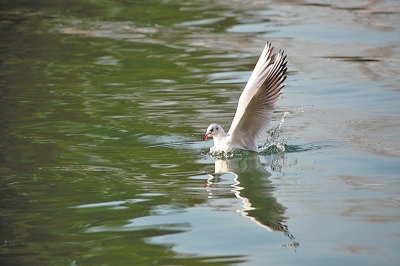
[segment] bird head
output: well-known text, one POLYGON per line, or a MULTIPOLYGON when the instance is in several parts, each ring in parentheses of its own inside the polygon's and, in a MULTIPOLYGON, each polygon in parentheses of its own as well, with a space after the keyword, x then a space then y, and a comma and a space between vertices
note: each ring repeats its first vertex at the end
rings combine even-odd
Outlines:
POLYGON ((212 124, 207 128, 206 133, 203 137, 203 141, 207 139, 207 138, 211 136, 213 137, 218 136, 221 132, 222 134, 223 130, 221 126, 217 124, 212 124))

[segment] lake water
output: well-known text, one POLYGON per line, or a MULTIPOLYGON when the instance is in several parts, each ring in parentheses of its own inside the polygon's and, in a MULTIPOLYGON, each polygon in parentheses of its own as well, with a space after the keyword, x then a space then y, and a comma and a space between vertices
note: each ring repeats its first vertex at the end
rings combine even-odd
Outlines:
POLYGON ((356 265, 399 265, 400 255, 400 4, 397 0, 375 1, 362 0, 344 1, 203 1, 51 1, 47 0, 27 1, 3 0, 0 7, 0 265, 356 265), (236 108, 238 98, 267 40, 287 53, 289 70, 285 90, 274 114, 270 129, 276 128, 285 112, 289 112, 281 128, 278 144, 286 144, 284 150, 273 146, 261 154, 243 153, 226 160, 213 158, 208 152, 213 141, 202 142, 201 138, 210 123, 216 122, 228 129, 236 108), (215 171, 226 173, 212 178, 215 171))

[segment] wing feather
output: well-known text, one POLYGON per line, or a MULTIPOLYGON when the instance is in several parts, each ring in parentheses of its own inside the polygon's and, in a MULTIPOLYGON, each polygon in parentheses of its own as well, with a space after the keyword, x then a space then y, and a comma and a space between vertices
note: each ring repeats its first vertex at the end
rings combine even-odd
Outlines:
POLYGON ((239 122, 248 104, 252 98, 256 91, 261 85, 265 78, 268 73, 269 72, 265 70, 271 65, 271 60, 274 60, 274 56, 270 56, 273 49, 271 43, 267 43, 264 48, 250 77, 239 99, 237 109, 228 134, 232 133, 235 128, 239 122))
POLYGON ((231 143, 247 149, 256 150, 256 143, 266 132, 276 105, 282 93, 282 89, 285 85, 284 82, 286 78, 287 64, 286 56, 282 50, 275 54, 271 55, 273 48, 268 42, 240 98, 235 116, 228 134, 231 134, 231 143))

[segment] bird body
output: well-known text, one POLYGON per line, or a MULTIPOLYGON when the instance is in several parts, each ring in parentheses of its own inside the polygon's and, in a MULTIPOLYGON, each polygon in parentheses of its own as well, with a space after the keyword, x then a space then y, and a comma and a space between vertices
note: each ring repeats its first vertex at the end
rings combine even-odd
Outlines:
POLYGON ((214 140, 214 146, 211 151, 220 152, 222 151, 227 152, 236 149, 258 151, 258 147, 257 143, 266 132, 276 105, 282 93, 282 89, 285 85, 284 82, 286 78, 286 67, 287 61, 283 51, 280 51, 276 54, 272 54, 273 48, 270 43, 267 43, 242 93, 239 99, 237 109, 229 131, 227 134, 219 124, 211 124, 207 129, 206 133, 203 138, 203 141, 212 136, 214 140))

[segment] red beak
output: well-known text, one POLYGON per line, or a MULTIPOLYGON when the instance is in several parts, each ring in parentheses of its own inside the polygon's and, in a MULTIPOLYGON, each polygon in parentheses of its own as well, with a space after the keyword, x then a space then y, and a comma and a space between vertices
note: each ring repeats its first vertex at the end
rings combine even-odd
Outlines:
POLYGON ((204 141, 211 135, 208 133, 204 135, 202 139, 204 141))

